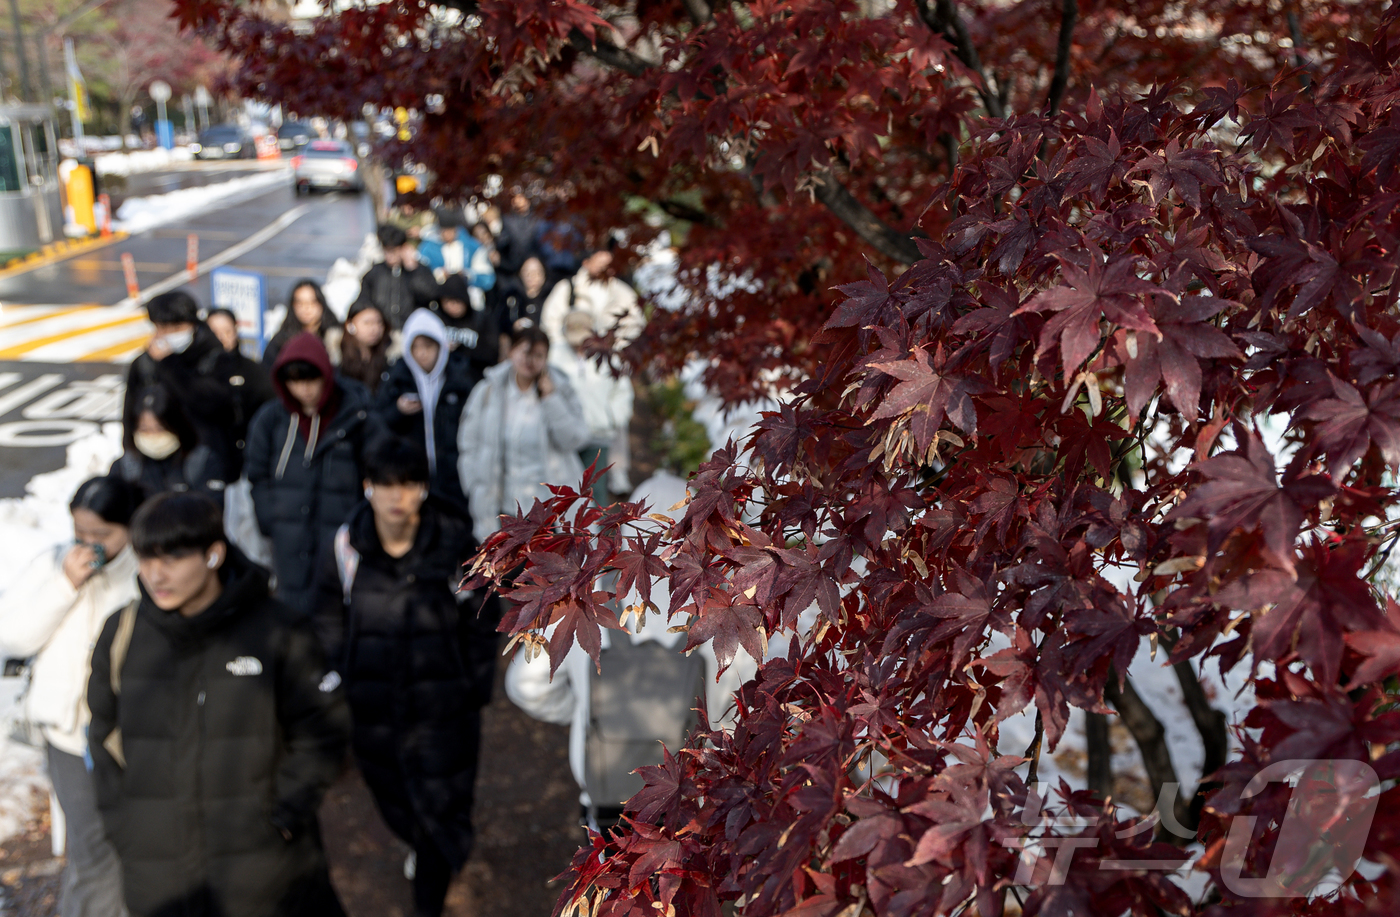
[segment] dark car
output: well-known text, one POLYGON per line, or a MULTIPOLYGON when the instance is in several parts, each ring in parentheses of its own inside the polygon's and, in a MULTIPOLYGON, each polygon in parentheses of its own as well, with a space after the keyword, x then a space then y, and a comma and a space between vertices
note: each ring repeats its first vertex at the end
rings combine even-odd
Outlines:
POLYGON ((355 150, 348 142, 335 140, 313 140, 292 161, 294 172, 294 187, 297 194, 317 190, 348 190, 360 193, 365 190, 364 179, 355 150))
POLYGON ((193 151, 197 159, 251 159, 257 156, 254 139, 248 132, 235 125, 216 125, 200 133, 197 143, 193 145, 193 151))
POLYGON ((277 129, 277 137, 279 149, 285 151, 299 150, 317 137, 316 131, 309 123, 294 122, 285 122, 277 129))

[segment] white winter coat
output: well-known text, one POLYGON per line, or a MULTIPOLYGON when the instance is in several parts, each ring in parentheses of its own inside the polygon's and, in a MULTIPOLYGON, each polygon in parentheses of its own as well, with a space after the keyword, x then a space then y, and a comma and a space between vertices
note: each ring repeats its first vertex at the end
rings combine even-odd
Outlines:
POLYGON ((571 291, 573 298, 572 309, 590 314, 593 318, 595 333, 602 335, 615 330, 619 346, 629 343, 640 334, 645 324, 645 318, 639 304, 636 292, 625 282, 615 277, 602 280, 594 280, 585 269, 581 269, 575 276, 557 283, 541 308, 540 325, 553 343, 563 343, 563 321, 571 310, 570 299, 571 291))
POLYGON ((31 721, 41 724, 47 741, 61 751, 80 757, 86 753, 86 729, 90 716, 86 698, 92 649, 108 617, 138 597, 136 556, 129 545, 76 590, 62 570, 62 560, 71 546, 64 544, 46 552, 29 564, 0 599, 0 655, 15 658, 34 656, 30 686, 25 703, 25 714, 31 721))
MULTIPOLYGON (((477 540, 483 540, 498 529, 500 514, 514 512, 517 501, 527 510, 532 500, 521 499, 523 495, 506 493, 505 428, 508 387, 515 385, 513 365, 507 361, 487 369, 482 381, 474 387, 463 411, 458 433, 459 470, 463 492, 468 496, 477 540)), ((539 401, 543 422, 538 430, 539 455, 543 471, 542 483, 579 486, 584 471, 578 452, 588 443, 590 436, 578 398, 567 378, 556 368, 549 368, 556 391, 539 401)))

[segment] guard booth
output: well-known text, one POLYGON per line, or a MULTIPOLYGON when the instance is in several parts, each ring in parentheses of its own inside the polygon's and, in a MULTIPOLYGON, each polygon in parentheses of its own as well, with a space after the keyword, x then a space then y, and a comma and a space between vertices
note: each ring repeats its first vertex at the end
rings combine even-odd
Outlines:
POLYGON ((58 155, 55 126, 47 107, 35 105, 0 105, 0 251, 11 252, 39 248, 62 236, 63 219, 58 176, 58 155))

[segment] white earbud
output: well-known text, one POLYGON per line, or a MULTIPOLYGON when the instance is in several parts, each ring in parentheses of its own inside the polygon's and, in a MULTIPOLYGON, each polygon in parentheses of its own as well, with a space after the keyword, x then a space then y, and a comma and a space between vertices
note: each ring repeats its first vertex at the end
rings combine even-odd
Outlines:
POLYGON ((372 498, 374 491, 373 487, 366 487, 364 490, 364 495, 367 499, 372 498))
POLYGON ((218 553, 212 553, 207 560, 207 567, 212 570, 218 567, 220 559, 218 553))

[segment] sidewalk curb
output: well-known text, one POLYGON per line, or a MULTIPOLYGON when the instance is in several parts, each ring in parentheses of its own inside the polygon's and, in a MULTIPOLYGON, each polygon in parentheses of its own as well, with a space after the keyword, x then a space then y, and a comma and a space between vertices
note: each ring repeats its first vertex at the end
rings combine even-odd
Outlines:
POLYGON ((118 231, 105 238, 100 237, 74 240, 61 240, 44 246, 39 250, 26 256, 12 259, 0 267, 0 279, 16 276, 38 268, 57 263, 77 255, 97 250, 129 238, 129 233, 118 231))

